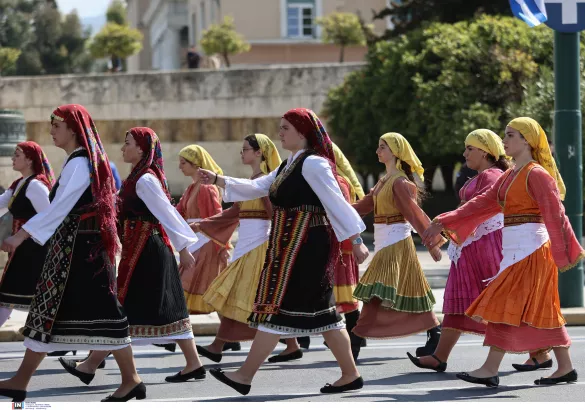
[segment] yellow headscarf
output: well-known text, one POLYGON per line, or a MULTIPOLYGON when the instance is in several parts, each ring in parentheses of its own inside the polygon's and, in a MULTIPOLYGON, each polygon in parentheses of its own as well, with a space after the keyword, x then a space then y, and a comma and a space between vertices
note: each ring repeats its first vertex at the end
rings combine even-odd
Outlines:
POLYGON ((533 150, 533 158, 556 180, 561 199, 564 200, 566 193, 566 188, 562 178, 558 170, 550 149, 545 132, 538 122, 531 118, 527 117, 520 117, 511 121, 508 126, 520 132, 529 144, 533 150))
POLYGON ((335 156, 336 168, 338 174, 347 180, 350 186, 350 192, 351 200, 354 201, 357 195, 357 199, 362 199, 365 195, 362 187, 356 175, 349 162, 339 147, 334 143, 332 143, 334 155, 335 156))
POLYGON ((490 130, 486 129, 478 129, 473 131, 466 137, 465 146, 472 146, 481 150, 482 150, 491 155, 497 160, 502 156, 505 156, 505 152, 502 140, 497 134, 490 130))
POLYGON ((202 147, 198 145, 193 144, 184 148, 179 152, 179 156, 185 159, 196 166, 213 172, 220 175, 223 175, 223 171, 213 159, 209 153, 202 147))
POLYGON ((253 135, 255 136, 263 156, 265 160, 260 165, 261 169, 263 173, 267 174, 273 171, 279 167, 282 161, 275 145, 269 137, 263 134, 258 134, 258 133, 253 135))
POLYGON ((393 154, 398 158, 397 165, 398 170, 402 170, 401 161, 406 162, 411 168, 413 172, 418 175, 421 181, 424 181, 424 169, 421 162, 416 155, 409 143, 401 134, 392 132, 384 134, 379 138, 384 141, 385 141, 390 148, 393 154))

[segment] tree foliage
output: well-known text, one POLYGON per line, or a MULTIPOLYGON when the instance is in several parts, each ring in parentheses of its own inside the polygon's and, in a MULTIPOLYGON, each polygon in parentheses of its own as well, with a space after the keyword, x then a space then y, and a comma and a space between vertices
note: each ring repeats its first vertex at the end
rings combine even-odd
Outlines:
POLYGON ((106 21, 111 23, 115 23, 121 25, 128 25, 127 19, 126 6, 122 0, 112 0, 106 12, 106 21))
POLYGON ((365 69, 349 74, 342 85, 330 91, 324 108, 333 134, 342 138, 341 145, 352 157, 360 171, 367 174, 380 172, 374 154, 379 136, 390 131, 400 132, 407 138, 426 165, 451 163, 460 158, 466 135, 475 128, 490 128, 500 133, 509 119, 509 107, 522 103, 525 97, 525 87, 539 77, 541 66, 552 67, 552 31, 545 27, 530 28, 517 19, 484 15, 473 20, 451 24, 435 23, 389 41, 377 43, 370 48, 365 69))
POLYGON ((323 34, 322 38, 324 43, 331 43, 340 46, 340 53, 339 62, 344 62, 344 53, 345 47, 353 45, 365 45, 366 41, 365 36, 362 30, 358 16, 354 13, 338 12, 316 20, 316 23, 322 26, 323 30, 323 34))
POLYGON ((2 75, 4 71, 12 69, 15 65, 17 60, 21 53, 21 51, 17 49, 4 47, 6 48, 0 48, 0 75, 2 75))
POLYGON ((84 47, 90 33, 82 28, 79 18, 74 11, 63 18, 56 5, 55 0, 0 0, 0 47, 15 48, 21 51, 17 61, 11 68, 6 70, 5 75, 29 75, 75 73, 88 71, 92 60, 84 47))
POLYGON ((89 46, 90 53, 96 58, 116 57, 123 58, 129 57, 139 52, 142 48, 143 35, 139 30, 126 26, 113 23, 107 23, 95 36, 92 40, 89 46))
POLYGON ((219 54, 222 56, 227 67, 231 65, 229 57, 232 55, 243 53, 250 50, 250 45, 245 40, 242 35, 235 31, 234 20, 231 16, 225 16, 224 21, 220 24, 214 24, 204 31, 200 43, 204 51, 208 55, 219 54))

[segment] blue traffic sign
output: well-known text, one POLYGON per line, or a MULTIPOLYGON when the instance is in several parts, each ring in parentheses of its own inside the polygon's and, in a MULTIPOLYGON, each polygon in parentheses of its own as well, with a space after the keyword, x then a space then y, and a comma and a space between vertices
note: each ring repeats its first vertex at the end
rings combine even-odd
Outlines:
POLYGON ((585 30, 585 0, 544 0, 548 19, 545 23, 547 25, 553 29, 562 32, 577 32, 585 30))

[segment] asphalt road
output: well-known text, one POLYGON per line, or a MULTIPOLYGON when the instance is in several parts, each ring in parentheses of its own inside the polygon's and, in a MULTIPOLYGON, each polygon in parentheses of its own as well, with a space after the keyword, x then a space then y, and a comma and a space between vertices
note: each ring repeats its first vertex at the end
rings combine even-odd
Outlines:
MULTIPOLYGON (((201 401, 212 402, 235 401, 409 401, 423 402, 480 400, 485 401, 585 401, 585 327, 569 327, 569 332, 573 340, 572 354, 575 368, 581 373, 581 379, 577 384, 552 386, 533 386, 533 380, 548 375, 550 370, 522 373, 515 372, 510 364, 524 360, 526 356, 507 355, 500 370, 501 384, 498 388, 477 387, 456 379, 455 372, 473 370, 481 365, 487 353, 481 339, 475 336, 464 336, 453 353, 446 373, 440 374, 415 368, 406 357, 406 351, 414 352, 415 348, 423 343, 426 337, 422 334, 401 339, 371 341, 362 351, 358 365, 366 384, 362 390, 339 395, 321 395, 318 389, 328 382, 333 382, 339 376, 339 371, 331 353, 323 346, 321 337, 312 338, 311 347, 300 360, 281 364, 267 364, 262 367, 255 380, 250 395, 242 397, 210 376, 206 380, 179 384, 164 383, 164 377, 180 370, 184 360, 180 353, 170 353, 153 346, 139 347, 134 350, 140 375, 147 386, 147 401, 201 401)), ((109 358, 105 369, 100 371, 90 386, 86 386, 62 369, 56 358, 46 358, 29 386, 28 400, 39 402, 65 402, 98 401, 115 390, 119 382, 119 373, 114 360, 109 358)), ((0 343, 0 379, 11 377, 21 361, 24 350, 21 343, 0 343)), ((207 368, 218 366, 232 368, 242 363, 251 343, 244 343, 241 352, 226 352, 220 366, 203 359, 207 368)), ((209 344, 211 337, 199 337, 197 343, 209 344)), ((81 356, 86 352, 77 352, 81 356)))

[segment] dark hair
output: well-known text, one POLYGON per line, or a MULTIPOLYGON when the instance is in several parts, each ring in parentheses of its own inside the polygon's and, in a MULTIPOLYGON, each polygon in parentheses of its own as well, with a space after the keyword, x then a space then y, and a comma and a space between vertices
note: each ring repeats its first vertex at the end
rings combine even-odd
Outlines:
POLYGON ((500 156, 496 161, 496 159, 493 155, 489 154, 487 154, 486 159, 499 169, 505 172, 507 170, 512 166, 511 162, 505 157, 507 156, 500 156))
MULTIPOLYGON (((243 139, 248 142, 254 151, 256 152, 260 150, 260 147, 256 137, 255 134, 249 134, 243 139)), ((261 161, 266 161, 266 160, 263 154, 262 157, 261 161)))
POLYGON ((418 179, 415 179, 411 166, 404 161, 401 161, 402 170, 406 175, 409 181, 416 185, 417 191, 417 203, 420 205, 428 197, 428 193, 425 186, 424 182, 418 179))

